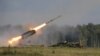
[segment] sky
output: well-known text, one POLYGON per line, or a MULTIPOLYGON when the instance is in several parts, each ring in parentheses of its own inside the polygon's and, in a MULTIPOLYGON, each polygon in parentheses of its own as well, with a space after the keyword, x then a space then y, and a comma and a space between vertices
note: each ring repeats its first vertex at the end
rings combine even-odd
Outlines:
POLYGON ((52 23, 59 25, 73 25, 82 24, 86 24, 91 22, 96 24, 100 24, 100 0, 0 0, 0 26, 3 25, 12 24, 10 25, 24 24, 22 25, 29 24, 37 24, 37 25, 47 21, 59 15, 62 15, 62 17, 52 23))

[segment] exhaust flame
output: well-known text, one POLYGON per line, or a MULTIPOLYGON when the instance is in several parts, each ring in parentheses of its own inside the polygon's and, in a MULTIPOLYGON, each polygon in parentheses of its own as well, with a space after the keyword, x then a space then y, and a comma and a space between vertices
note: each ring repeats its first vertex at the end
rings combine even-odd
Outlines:
POLYGON ((9 45, 13 45, 19 41, 22 37, 23 36, 17 36, 19 37, 15 37, 8 41, 9 45))
MULTIPOLYGON (((13 46, 14 45, 17 43, 18 43, 19 40, 22 39, 22 36, 17 36, 19 37, 15 37, 8 41, 9 45, 13 46)), ((33 30, 37 31, 47 25, 45 24, 47 23, 44 23, 34 28, 30 28, 29 30, 33 30)))
POLYGON ((30 28, 30 30, 34 30, 37 31, 47 25, 45 24, 47 23, 45 23, 41 24, 41 25, 34 28, 30 28))

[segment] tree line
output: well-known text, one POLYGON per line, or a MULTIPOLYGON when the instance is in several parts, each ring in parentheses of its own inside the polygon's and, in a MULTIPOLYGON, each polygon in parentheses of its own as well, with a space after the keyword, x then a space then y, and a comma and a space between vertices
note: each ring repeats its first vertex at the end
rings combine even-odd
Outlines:
POLYGON ((92 23, 88 23, 88 25, 77 25, 77 27, 76 27, 79 33, 78 37, 79 35, 79 41, 80 45, 81 45, 85 47, 100 47, 100 24, 93 25, 95 24, 92 23))

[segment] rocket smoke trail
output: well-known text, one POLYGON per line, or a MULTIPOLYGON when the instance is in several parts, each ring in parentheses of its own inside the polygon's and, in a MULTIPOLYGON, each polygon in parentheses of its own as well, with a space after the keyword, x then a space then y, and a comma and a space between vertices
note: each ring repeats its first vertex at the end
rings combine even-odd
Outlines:
POLYGON ((57 19, 61 17, 61 15, 58 16, 52 19, 45 23, 48 24, 57 19))

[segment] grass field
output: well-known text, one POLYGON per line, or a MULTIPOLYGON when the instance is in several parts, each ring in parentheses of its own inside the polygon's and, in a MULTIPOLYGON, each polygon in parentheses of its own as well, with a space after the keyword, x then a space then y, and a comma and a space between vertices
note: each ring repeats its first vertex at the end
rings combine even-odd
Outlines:
POLYGON ((65 48, 57 47, 46 47, 48 48, 44 47, 21 47, 17 48, 19 47, 16 48, 12 47, 14 48, 9 47, 11 48, 7 47, 9 48, 5 47, 1 47, 3 48, 0 48, 0 56, 100 56, 100 49, 98 48, 67 48, 63 47, 65 48))

